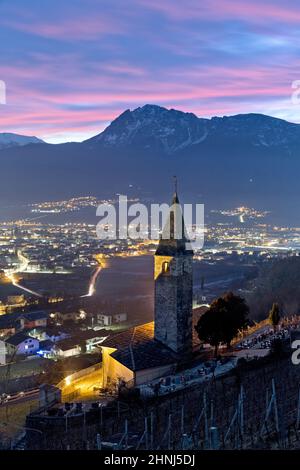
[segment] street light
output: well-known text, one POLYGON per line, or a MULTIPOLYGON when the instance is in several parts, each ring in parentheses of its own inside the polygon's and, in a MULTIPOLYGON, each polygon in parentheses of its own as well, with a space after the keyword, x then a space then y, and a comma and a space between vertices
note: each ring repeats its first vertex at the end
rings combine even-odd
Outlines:
POLYGON ((70 376, 66 377, 65 380, 66 386, 67 386, 71 385, 71 381, 72 381, 70 376))

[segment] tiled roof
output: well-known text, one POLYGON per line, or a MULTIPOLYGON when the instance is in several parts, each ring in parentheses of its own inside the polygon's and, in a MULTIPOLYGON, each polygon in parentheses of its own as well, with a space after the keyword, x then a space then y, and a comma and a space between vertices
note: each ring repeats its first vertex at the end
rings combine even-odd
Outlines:
POLYGON ((0 328, 6 328, 8 327, 15 326, 15 325, 17 321, 22 315, 22 313, 18 312, 14 312, 12 313, 0 315, 0 328))
POLYGON ((68 338, 60 341, 55 344, 55 348, 65 351, 72 349, 78 346, 79 346, 78 341, 72 338, 68 338))
POLYGON ((35 320, 47 318, 48 316, 47 312, 43 311, 33 311, 35 312, 30 312, 22 314, 20 315, 24 318, 29 321, 35 321, 35 320))
POLYGON ((86 340, 96 338, 102 338, 111 335, 111 331, 105 329, 101 329, 96 331, 91 329, 92 330, 84 330, 77 332, 75 336, 77 340, 86 340))
POLYGON ((43 340, 45 341, 40 341, 39 346, 40 350, 44 351, 48 351, 49 349, 49 351, 53 348, 54 344, 51 340, 43 340))
POLYGON ((17 346, 26 340, 32 339, 34 339, 29 336, 26 335, 22 332, 20 332, 8 338, 5 342, 12 345, 17 346))
POLYGON ((135 327, 115 335, 112 337, 104 341, 101 346, 111 347, 117 350, 110 355, 115 359, 131 370, 136 371, 172 364, 176 364, 178 361, 175 354, 169 349, 154 339, 154 321, 146 324, 135 327))
POLYGON ((43 331, 48 335, 51 336, 55 336, 63 334, 69 334, 69 332, 63 327, 54 325, 50 325, 52 326, 43 327, 43 331))
POLYGON ((9 314, 0 315, 0 329, 15 326, 16 322, 21 318, 25 318, 30 321, 37 320, 35 319, 45 318, 48 316, 47 312, 43 311, 37 311, 35 312, 30 312, 26 313, 18 312, 9 313, 9 314))

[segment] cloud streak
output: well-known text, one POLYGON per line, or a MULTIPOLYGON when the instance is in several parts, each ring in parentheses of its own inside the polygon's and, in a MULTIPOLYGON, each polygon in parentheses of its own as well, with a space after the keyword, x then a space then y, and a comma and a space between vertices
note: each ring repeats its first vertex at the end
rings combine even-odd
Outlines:
POLYGON ((300 8, 290 1, 276 0, 265 2, 243 0, 236 2, 229 0, 188 0, 184 3, 172 0, 159 1, 133 0, 125 5, 121 0, 99 2, 88 0, 84 3, 75 0, 71 9, 66 7, 66 3, 56 0, 41 2, 28 0, 26 11, 22 0, 16 0, 11 4, 0 4, 0 44, 7 44, 1 51, 0 80, 5 80, 7 87, 7 106, 0 106, 0 131, 21 132, 37 135, 55 141, 66 139, 79 140, 100 131, 124 109, 136 107, 150 102, 191 112, 204 117, 245 112, 264 112, 297 121, 297 110, 292 105, 290 99, 292 81, 298 79, 300 43, 298 27, 300 8))

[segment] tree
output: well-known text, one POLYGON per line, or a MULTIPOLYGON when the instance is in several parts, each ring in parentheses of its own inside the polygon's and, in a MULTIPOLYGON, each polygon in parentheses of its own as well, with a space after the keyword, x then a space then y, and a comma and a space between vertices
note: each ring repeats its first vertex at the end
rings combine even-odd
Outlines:
POLYGON ((208 343, 214 347, 216 357, 218 353, 218 348, 221 343, 225 344, 229 347, 233 338, 235 337, 240 330, 246 327, 247 323, 247 317, 249 313, 249 309, 244 299, 229 292, 213 301, 208 311, 201 316, 195 328, 198 334, 199 339, 208 343))
POLYGON ((222 298, 225 305, 224 308, 225 312, 224 325, 224 342, 229 348, 232 340, 238 333, 238 332, 246 327, 248 323, 249 308, 246 302, 242 297, 235 295, 231 292, 225 294, 222 298))
POLYGON ((215 348, 215 357, 217 356, 219 344, 221 343, 223 337, 222 332, 222 315, 220 311, 217 307, 217 305, 212 305, 209 310, 202 315, 199 320, 195 328, 197 332, 199 339, 204 342, 208 343, 215 348))
POLYGON ((274 357, 280 359, 278 358, 284 357, 284 352, 285 354, 284 347, 284 343, 281 339, 277 338, 276 338, 271 342, 270 355, 272 355, 274 357))
POLYGON ((269 317, 268 317, 270 322, 274 328, 276 330, 280 320, 281 319, 279 307, 278 303, 273 303, 272 307, 269 313, 269 317))

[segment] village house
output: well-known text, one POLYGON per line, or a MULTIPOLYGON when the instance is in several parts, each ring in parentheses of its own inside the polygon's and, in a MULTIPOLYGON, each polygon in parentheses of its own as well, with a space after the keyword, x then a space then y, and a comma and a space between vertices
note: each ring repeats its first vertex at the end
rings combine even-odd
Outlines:
POLYGON ((0 318, 0 338, 5 338, 11 335, 15 334, 16 330, 15 322, 16 323, 15 317, 12 318, 10 315, 1 315, 0 318))
POLYGON ((56 311, 58 312, 52 312, 50 315, 50 319, 58 324, 71 323, 75 323, 82 322, 86 317, 86 313, 82 311, 78 311, 72 310, 73 311, 62 312, 56 311))
POLYGON ((23 355, 30 355, 34 354, 38 351, 39 347, 39 341, 35 338, 30 337, 22 332, 19 332, 6 339, 0 341, 1 345, 0 344, 1 350, 4 347, 8 356, 23 355))
POLYGON ((127 313, 110 314, 100 313, 98 314, 97 315, 97 321, 99 325, 105 326, 109 326, 127 321, 127 313))
POLYGON ((38 327, 28 330, 27 333, 31 336, 36 338, 41 341, 51 340, 54 343, 70 337, 71 335, 69 331, 64 330, 62 326, 48 325, 50 326, 42 327, 38 327))
POLYGON ((20 314, 19 319, 18 318, 19 322, 20 329, 29 329, 37 327, 46 327, 48 318, 48 316, 47 312, 43 311, 34 311, 36 312, 31 312, 20 314))
POLYGON ((59 357, 65 357, 63 358, 74 356, 76 356, 80 354, 82 349, 78 341, 75 340, 71 338, 69 338, 58 342, 54 344, 54 345, 52 349, 54 354, 59 357))

